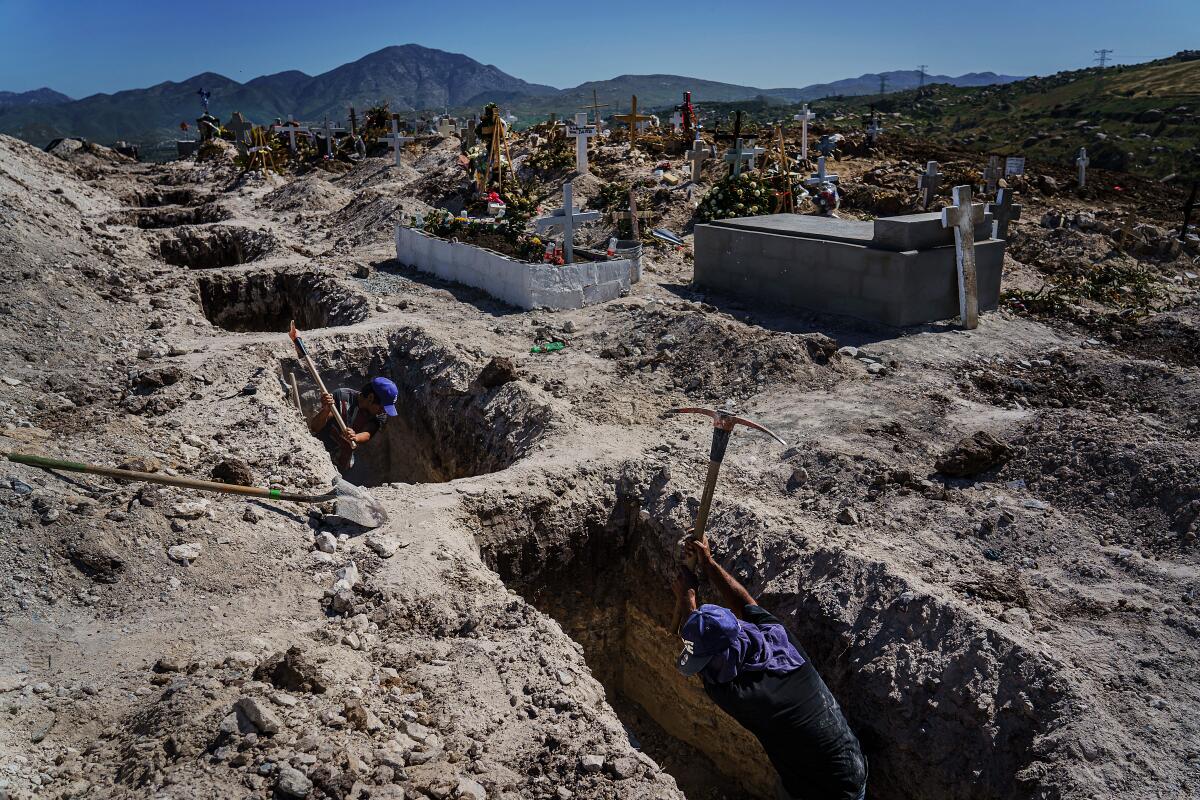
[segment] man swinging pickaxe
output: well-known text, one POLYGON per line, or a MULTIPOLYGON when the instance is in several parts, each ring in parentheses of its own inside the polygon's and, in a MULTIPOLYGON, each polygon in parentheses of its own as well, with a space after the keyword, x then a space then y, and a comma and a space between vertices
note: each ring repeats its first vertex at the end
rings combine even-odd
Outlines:
MULTIPOLYGON (((714 431, 710 453, 710 463, 694 527, 690 533, 691 538, 701 543, 705 542, 705 530, 717 479, 728 444, 735 426, 740 424, 765 433, 786 447, 786 442, 766 428, 750 420, 737 416, 726 410, 716 410, 694 407, 684 407, 669 410, 663 413, 664 417, 682 413, 691 413, 707 415, 713 420, 714 431)), ((670 630, 673 634, 678 631, 682 613, 677 606, 670 630)), ((694 567, 689 558, 689 569, 694 567)))

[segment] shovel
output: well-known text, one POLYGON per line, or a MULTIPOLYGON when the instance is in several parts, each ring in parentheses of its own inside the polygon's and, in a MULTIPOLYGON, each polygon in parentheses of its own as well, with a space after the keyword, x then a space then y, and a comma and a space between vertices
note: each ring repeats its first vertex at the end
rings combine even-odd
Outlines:
POLYGON ((323 494, 310 495, 182 477, 176 477, 17 453, 2 453, 9 461, 42 468, 102 475, 126 481, 139 481, 228 494, 234 494, 300 503, 319 503, 331 500, 336 501, 337 515, 365 528, 376 528, 388 522, 388 516, 380 504, 367 491, 340 478, 334 480, 331 491, 323 494))

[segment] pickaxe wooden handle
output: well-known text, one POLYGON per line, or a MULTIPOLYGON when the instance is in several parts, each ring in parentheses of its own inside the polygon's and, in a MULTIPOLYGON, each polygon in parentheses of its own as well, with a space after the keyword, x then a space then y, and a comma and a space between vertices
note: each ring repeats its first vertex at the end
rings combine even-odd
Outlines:
MULTIPOLYGON (((293 321, 290 324, 289 335, 293 342, 297 352, 305 364, 311 376, 322 394, 328 393, 316 367, 303 342, 293 321)), ((332 415, 342 433, 345 433, 348 429, 335 404, 332 409, 332 415)), ((351 443, 351 449, 356 449, 356 443, 351 443)))
MULTIPOLYGON (((693 407, 682 407, 664 411, 663 417, 684 413, 702 414, 710 417, 713 422, 713 437, 710 452, 710 462, 696 520, 690 538, 702 542, 706 540, 705 531, 718 475, 734 428, 739 424, 764 433, 773 438, 782 445, 786 446, 786 442, 767 428, 751 420, 737 416, 727 411, 693 407)), ((671 629, 672 634, 678 630, 681 614, 677 607, 671 629)), ((689 560, 689 567, 694 567, 689 560)))

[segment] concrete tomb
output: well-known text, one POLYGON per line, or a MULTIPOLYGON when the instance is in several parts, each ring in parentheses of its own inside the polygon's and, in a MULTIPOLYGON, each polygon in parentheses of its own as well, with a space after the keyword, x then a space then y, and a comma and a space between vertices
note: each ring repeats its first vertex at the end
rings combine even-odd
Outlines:
MULTIPOLYGON (((765 304, 843 315, 895 326, 907 326, 955 318, 960 312, 955 230, 943 227, 942 214, 926 213, 864 221, 784 214, 715 221, 695 226, 695 284, 702 288, 765 304)), ((995 310, 999 301, 1004 241, 992 237, 992 215, 972 213, 979 218, 973 229, 978 309, 995 310)))

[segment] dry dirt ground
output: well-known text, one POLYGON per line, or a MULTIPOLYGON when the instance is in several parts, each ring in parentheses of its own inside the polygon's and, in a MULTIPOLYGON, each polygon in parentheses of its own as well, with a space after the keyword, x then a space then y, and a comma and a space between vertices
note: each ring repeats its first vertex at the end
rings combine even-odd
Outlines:
MULTIPOLYGON (((290 318, 303 327, 328 383, 353 387, 382 371, 401 386, 401 414, 372 445, 370 485, 392 516, 388 526, 365 533, 323 507, 252 501, 0 463, 0 797, 89 798, 769 798, 773 779, 759 748, 672 668, 679 641, 666 633, 675 549, 697 508, 711 431, 700 418, 659 419, 664 408, 729 402, 779 433, 791 447, 739 432, 730 447, 709 529, 717 557, 800 636, 865 744, 873 798, 1177 798, 1200 793, 1200 678, 1196 520, 1200 511, 1197 305, 1191 251, 1169 243, 1169 205, 1132 190, 1123 202, 1062 190, 1066 176, 1021 181, 1025 206, 1006 260, 1006 285, 1036 291, 1048 278, 1106 263, 1149 277, 1159 314, 1114 311, 1136 286, 1082 295, 1037 317, 1003 308, 966 333, 947 323, 902 331, 752 307, 692 290, 689 253, 648 249, 646 277, 627 298, 570 313, 516 312, 464 287, 441 284, 394 260, 392 225, 455 194, 462 182, 455 139, 413 145, 398 168, 387 158, 290 177, 239 176, 228 159, 141 166, 99 150, 59 158, 0 136, 0 448, 200 478, 249 471, 254 484, 321 492, 336 473, 289 398, 285 378, 297 373, 308 409, 316 398, 283 333, 290 318), (530 346, 555 337, 568 343, 558 354, 531 354, 530 346)), ((967 156, 888 150, 843 159, 847 216, 904 211, 926 157, 969 172, 967 156)), ((615 143, 593 156, 599 176, 579 179, 577 195, 595 196, 605 180, 645 181, 657 158, 629 161, 615 143)), ((683 234, 700 193, 653 187, 645 196, 660 222, 683 234)), ((566 173, 532 177, 551 203, 566 173)), ((593 243, 612 235, 606 222, 582 234, 593 243)))

